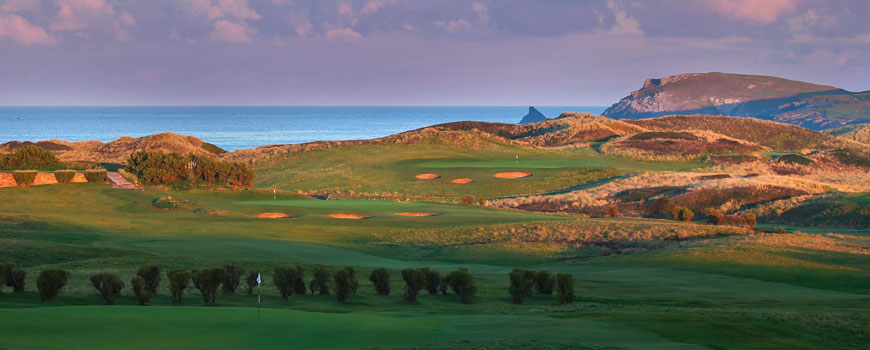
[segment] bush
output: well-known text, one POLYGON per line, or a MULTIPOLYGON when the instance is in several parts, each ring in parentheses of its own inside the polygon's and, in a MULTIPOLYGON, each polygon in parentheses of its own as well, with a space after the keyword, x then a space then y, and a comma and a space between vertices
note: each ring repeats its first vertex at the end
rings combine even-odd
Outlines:
POLYGON ((347 271, 351 289, 351 294, 356 294, 358 290, 359 286, 359 284, 358 280, 355 275, 355 271, 354 268, 350 267, 345 267, 346 272, 347 271))
POLYGON ((40 272, 37 278, 37 286, 41 301, 51 300, 58 294, 63 287, 67 285, 69 275, 68 271, 57 269, 48 269, 40 272))
POLYGON ((422 271, 424 275, 425 281, 425 288, 430 295, 438 295, 438 289, 441 279, 439 270, 434 269, 424 268, 422 271))
POLYGON ((462 303, 469 304, 473 304, 474 298, 476 296, 477 290, 474 279, 466 268, 462 268, 452 272, 447 276, 452 290, 460 296, 462 303))
MULTIPOLYGON (((144 289, 145 291, 149 292, 151 296, 157 295, 157 291, 161 278, 161 274, 162 270, 161 265, 149 264, 141 267, 137 271, 136 275, 142 277, 145 282, 144 289)), ((150 295, 148 298, 150 299, 150 295)))
POLYGON ((424 287, 426 282, 425 277, 422 271, 418 269, 406 269, 401 272, 406 286, 405 288, 404 299, 409 302, 417 302, 417 295, 422 288, 424 287))
POLYGON ((461 197, 461 203, 470 205, 474 203, 474 196, 468 195, 466 195, 461 197))
POLYGON ((255 271, 250 271, 245 280, 246 284, 246 291, 248 295, 252 295, 253 293, 253 289, 258 286, 257 279, 258 276, 260 272, 257 270, 253 270, 255 271))
POLYGON ((678 206, 673 208, 672 212, 674 220, 681 221, 691 221, 694 215, 694 213, 688 208, 682 206, 678 206))
POLYGON ((573 275, 569 274, 557 274, 557 292, 560 304, 569 304, 573 302, 574 292, 574 286, 573 275))
POLYGON ((321 295, 329 295, 329 279, 330 275, 326 268, 322 266, 319 266, 314 269, 313 278, 309 285, 309 289, 311 290, 312 294, 317 292, 321 295))
POLYGON ((107 305, 112 305, 116 296, 120 295, 120 291, 124 287, 124 283, 114 274, 110 273, 100 273, 95 275, 91 276, 90 280, 95 288, 98 290, 105 301, 107 305))
POLYGON ((15 293, 20 293, 24 291, 26 278, 26 272, 20 268, 16 268, 13 263, 7 263, 0 266, 0 276, 2 276, 2 280, 0 280, 0 287, 5 284, 7 286, 12 287, 15 293))
POLYGON ((809 165, 813 163, 813 161, 809 159, 799 155, 793 154, 787 154, 778 158, 777 161, 789 164, 805 165, 809 165))
POLYGON ((619 216, 619 208, 615 205, 611 205, 606 208, 606 215, 609 217, 614 218, 619 216))
POLYGON ((29 186, 33 184, 35 180, 37 175, 37 171, 33 170, 15 170, 13 173, 13 177, 16 182, 17 186, 29 186))
POLYGON ((87 181, 91 183, 107 183, 107 171, 104 169, 90 169, 86 170, 84 175, 87 181))
POLYGON ((705 215, 708 223, 715 225, 723 225, 725 222, 725 216, 719 209, 710 208, 705 211, 705 215))
POLYGON ((210 184, 242 188, 249 188, 253 186, 254 172, 247 164, 243 163, 221 161, 206 157, 199 157, 194 155, 184 156, 177 153, 169 153, 146 151, 141 151, 131 155, 128 159, 127 164, 128 171, 144 184, 170 184, 183 181, 194 183, 200 182, 210 184))
POLYGON ((389 272, 383 268, 379 268, 372 271, 369 277, 369 279, 374 285, 376 291, 378 295, 385 296, 389 295, 390 291, 389 272))
POLYGON ((556 283, 556 279, 553 273, 545 270, 541 270, 536 273, 534 280, 535 284, 535 289, 538 294, 551 295, 554 289, 556 283))
POLYGON ((223 290, 224 294, 234 294, 240 283, 244 270, 240 267, 234 264, 227 264, 223 266, 226 272, 226 276, 222 282, 223 290))
POLYGON ((56 171, 55 172, 55 178, 58 183, 63 184, 71 183, 74 178, 76 171, 74 170, 58 170, 56 171))
POLYGON ((333 279, 334 291, 339 302, 345 302, 347 298, 351 293, 351 283, 348 272, 343 269, 336 271, 333 275, 333 279))
POLYGON ((738 227, 742 226, 743 222, 742 223, 743 218, 741 216, 737 215, 728 215, 727 214, 726 219, 727 224, 734 227, 738 227))
POLYGON ((481 206, 485 206, 486 204, 486 199, 483 197, 478 197, 477 202, 478 205, 481 206))
POLYGON ((743 220, 749 228, 750 228, 754 229, 757 223, 757 218, 755 214, 751 213, 745 213, 743 216, 743 220))
POLYGON ((226 271, 222 268, 213 268, 200 271, 193 270, 192 277, 195 286, 200 292, 203 298, 204 303, 209 304, 216 304, 216 291, 221 286, 222 282, 226 277, 226 271))
POLYGON ((181 305, 183 301, 183 295, 192 278, 192 273, 185 270, 176 269, 167 272, 167 277, 169 281, 170 288, 172 296, 172 302, 176 305, 181 305))
POLYGON ((273 281, 280 293, 283 300, 288 300, 293 293, 299 291, 298 287, 301 282, 302 286, 302 295, 305 292, 303 279, 304 267, 300 266, 289 266, 285 267, 281 267, 275 268, 273 276, 273 281))
POLYGON ((513 303, 518 304, 522 304, 524 298, 532 296, 532 289, 534 282, 534 276, 536 275, 534 271, 524 270, 520 268, 514 268, 509 274, 510 283, 509 292, 513 303))
POLYGON ((438 287, 439 293, 440 291, 442 295, 447 295, 449 294, 449 290, 450 284, 448 279, 449 275, 441 278, 439 284, 439 289, 438 287))
POLYGON ((146 290, 146 285, 147 283, 144 278, 138 275, 134 275, 131 280, 131 284, 133 292, 138 301, 140 305, 146 305, 154 295, 152 292, 146 290))
POLYGON ((54 153, 37 146, 30 145, 26 145, 16 150, 14 153, 7 155, 0 155, 0 169, 26 169, 49 170, 53 170, 66 167, 64 163, 59 160, 54 153))

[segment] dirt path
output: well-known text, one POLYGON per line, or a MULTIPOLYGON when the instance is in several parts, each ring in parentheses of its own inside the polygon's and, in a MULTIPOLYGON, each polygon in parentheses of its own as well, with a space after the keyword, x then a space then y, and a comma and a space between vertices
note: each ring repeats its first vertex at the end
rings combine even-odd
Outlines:
POLYGON ((138 189, 138 187, 129 181, 117 172, 111 172, 107 174, 108 181, 112 184, 114 188, 121 189, 138 189))

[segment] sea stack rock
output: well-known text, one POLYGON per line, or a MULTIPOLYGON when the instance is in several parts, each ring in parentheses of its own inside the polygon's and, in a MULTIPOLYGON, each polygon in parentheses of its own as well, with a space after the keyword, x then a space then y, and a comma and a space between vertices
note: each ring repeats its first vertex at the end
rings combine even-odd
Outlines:
POLYGON ((528 114, 523 117, 519 123, 520 124, 524 124, 535 123, 543 121, 549 119, 536 109, 530 105, 528 114))

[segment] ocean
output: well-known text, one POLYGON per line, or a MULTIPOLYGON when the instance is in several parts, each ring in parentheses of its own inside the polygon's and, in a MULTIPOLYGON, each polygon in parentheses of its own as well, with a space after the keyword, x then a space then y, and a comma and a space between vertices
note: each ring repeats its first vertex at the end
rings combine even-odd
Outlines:
MULTIPOLYGON (((169 132, 195 136, 229 151, 271 144, 287 144, 329 140, 369 139, 441 123, 467 120, 508 123, 516 123, 529 111, 526 107, 257 107, 0 107, 0 143, 11 141, 32 141, 55 139, 72 141, 99 140, 105 142, 114 140, 122 136, 143 136, 163 132, 169 132)), ((595 106, 549 106, 536 108, 548 117, 553 118, 565 111, 601 114, 607 107, 595 106)))

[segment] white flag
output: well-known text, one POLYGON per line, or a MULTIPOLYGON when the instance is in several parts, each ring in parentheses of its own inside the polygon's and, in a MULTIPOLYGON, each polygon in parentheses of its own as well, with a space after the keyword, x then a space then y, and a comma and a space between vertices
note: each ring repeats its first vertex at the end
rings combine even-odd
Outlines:
POLYGON ((256 279, 258 286, 261 284, 261 276, 259 272, 258 271, 257 281, 256 279))

